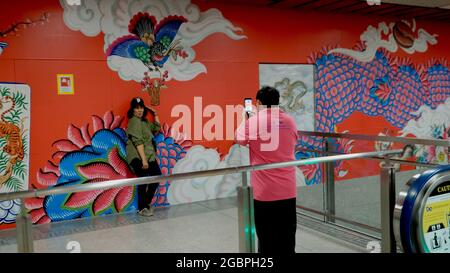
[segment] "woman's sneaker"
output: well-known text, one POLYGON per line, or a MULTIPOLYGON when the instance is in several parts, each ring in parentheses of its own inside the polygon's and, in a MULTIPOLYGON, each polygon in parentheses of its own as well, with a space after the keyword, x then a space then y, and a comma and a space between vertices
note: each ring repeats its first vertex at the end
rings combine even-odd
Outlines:
POLYGON ((154 215, 153 208, 145 208, 138 212, 139 215, 147 217, 150 217, 154 215))

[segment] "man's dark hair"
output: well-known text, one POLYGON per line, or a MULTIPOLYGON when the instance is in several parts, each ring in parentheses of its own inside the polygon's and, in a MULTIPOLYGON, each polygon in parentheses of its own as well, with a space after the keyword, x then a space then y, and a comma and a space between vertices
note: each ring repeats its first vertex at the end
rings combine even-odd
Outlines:
POLYGON ((268 86, 264 86, 257 92, 256 99, 258 100, 262 103, 261 104, 266 106, 269 108, 273 105, 279 105, 279 101, 280 95, 279 91, 276 88, 268 86))

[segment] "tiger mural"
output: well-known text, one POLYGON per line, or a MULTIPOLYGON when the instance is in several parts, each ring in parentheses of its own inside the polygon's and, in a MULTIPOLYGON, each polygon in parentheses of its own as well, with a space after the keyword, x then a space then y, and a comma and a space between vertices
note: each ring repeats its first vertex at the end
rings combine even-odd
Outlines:
MULTIPOLYGON (((7 162, 6 167, 4 173, 0 177, 0 188, 11 177, 13 170, 13 166, 19 161, 23 160, 24 156, 24 148, 23 146, 21 129, 13 123, 6 120, 5 116, 15 108, 16 104, 14 99, 9 96, 5 96, 0 99, 0 110, 2 110, 5 103, 11 102, 11 106, 7 110, 2 112, 1 116, 0 125, 0 138, 5 138, 7 144, 3 147, 3 151, 9 155, 10 155, 9 161, 7 162)), ((23 119, 22 122, 23 125, 23 119)))

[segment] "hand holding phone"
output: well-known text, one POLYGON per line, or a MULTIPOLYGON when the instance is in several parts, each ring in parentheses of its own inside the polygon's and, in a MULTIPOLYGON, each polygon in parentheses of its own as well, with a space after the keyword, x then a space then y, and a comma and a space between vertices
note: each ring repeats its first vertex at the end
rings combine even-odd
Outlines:
POLYGON ((245 98, 244 101, 244 110, 246 113, 248 117, 252 114, 253 114, 253 110, 252 99, 250 98, 245 98))

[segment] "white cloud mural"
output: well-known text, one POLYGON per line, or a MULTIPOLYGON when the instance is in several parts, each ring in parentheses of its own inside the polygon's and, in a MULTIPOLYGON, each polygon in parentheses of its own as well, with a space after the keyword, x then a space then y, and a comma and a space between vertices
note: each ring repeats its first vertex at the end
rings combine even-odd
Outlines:
MULTIPOLYGON (((168 195, 168 200, 171 205, 232 196, 236 194, 236 187, 242 183, 242 173, 208 177, 186 180, 174 181, 171 185, 168 195)), ((231 147, 228 154, 221 161, 220 154, 214 149, 206 149, 205 147, 198 145, 191 147, 184 158, 178 161, 172 172, 173 174, 216 169, 240 166, 249 165, 249 151, 247 147, 241 146, 236 144, 231 147)))
MULTIPOLYGON (((168 198, 170 205, 220 198, 235 196, 237 186, 242 185, 242 173, 224 175, 184 180, 174 181, 169 188, 168 198)), ((177 162, 172 172, 173 174, 233 167, 249 165, 249 148, 235 144, 230 149, 228 154, 221 161, 220 154, 214 149, 208 149, 200 145, 191 147, 184 158, 177 162)), ((297 187, 306 186, 305 179, 302 172, 296 167, 297 187)), ((249 185, 250 183, 250 177, 248 176, 249 185)))
POLYGON ((405 127, 401 132, 401 136, 403 137, 409 134, 412 134, 419 138, 433 138, 434 131, 432 126, 439 125, 439 126, 443 125, 448 129, 450 126, 450 98, 446 99, 445 103, 438 105, 433 111, 429 106, 425 105, 421 106, 418 111, 414 112, 413 114, 420 118, 416 120, 410 120, 405 127))
MULTIPOLYGON (((418 138, 431 139, 449 139, 450 131, 450 98, 447 98, 445 103, 438 105, 436 109, 432 109, 428 106, 424 105, 419 108, 419 110, 413 113, 419 117, 415 120, 410 120, 405 127, 400 132, 400 136, 403 137, 408 136, 410 133, 418 138)), ((448 164, 449 160, 449 155, 444 146, 425 146, 417 145, 418 149, 414 152, 419 161, 441 164, 448 164)))
POLYGON ((360 39, 365 48, 363 51, 353 50, 345 48, 337 48, 330 51, 329 53, 338 53, 350 56, 351 57, 362 62, 369 62, 373 60, 378 49, 383 48, 390 52, 396 52, 399 47, 409 54, 412 54, 416 52, 425 52, 428 48, 428 44, 434 45, 437 44, 437 34, 430 35, 425 29, 417 29, 415 19, 408 21, 403 20, 395 23, 386 24, 386 22, 379 23, 378 27, 368 26, 367 30, 361 34, 360 39))

